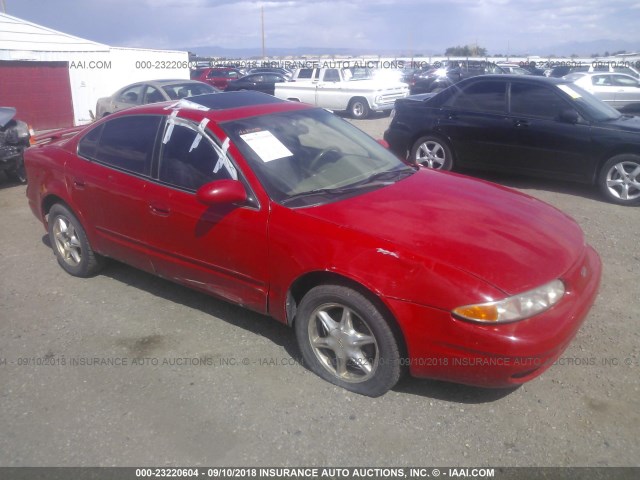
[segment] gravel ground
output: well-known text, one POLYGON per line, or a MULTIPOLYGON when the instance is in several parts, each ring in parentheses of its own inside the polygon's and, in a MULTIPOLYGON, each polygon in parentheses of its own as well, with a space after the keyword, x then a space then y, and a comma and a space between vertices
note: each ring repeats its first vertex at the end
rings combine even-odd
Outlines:
MULTIPOLYGON (((483 177, 520 190, 553 204, 573 216, 603 259, 604 275, 600 294, 585 324, 557 365, 535 380, 515 390, 488 390, 434 381, 405 379, 385 396, 373 399, 352 394, 320 380, 299 364, 294 332, 269 319, 113 262, 100 276, 80 280, 62 272, 44 238, 45 232, 28 208, 23 186, 8 184, 0 175, 0 207, 2 214, 0 265, 0 466, 137 466, 141 465, 308 466, 640 466, 640 343, 639 339, 640 209, 607 204, 589 187, 550 181, 498 176, 483 177), (199 365, 191 359, 210 357, 210 364, 199 365), (114 365, 94 364, 108 360, 114 365)), ((386 116, 353 123, 379 139, 389 120, 386 116)))

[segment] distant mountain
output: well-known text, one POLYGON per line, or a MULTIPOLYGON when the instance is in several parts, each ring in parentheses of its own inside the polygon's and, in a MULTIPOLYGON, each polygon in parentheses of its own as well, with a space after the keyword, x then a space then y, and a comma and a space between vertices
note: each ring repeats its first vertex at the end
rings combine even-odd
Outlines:
POLYGON ((544 57, 552 54, 558 56, 569 56, 573 54, 583 57, 589 57, 593 54, 597 54, 604 57, 605 51, 611 53, 623 50, 629 53, 635 53, 640 52, 640 43, 605 39, 591 41, 578 41, 570 42, 544 47, 532 47, 527 53, 532 54, 536 54, 544 57))
MULTIPOLYGON (((560 57, 568 57, 575 54, 581 57, 590 57, 593 53, 603 57, 606 52, 611 53, 624 50, 628 53, 640 52, 640 44, 632 42, 602 39, 591 41, 576 41, 542 47, 538 45, 523 50, 517 54, 538 55, 542 57, 553 55, 560 57)), ((393 57, 397 56, 407 57, 412 55, 412 53, 395 49, 384 49, 380 50, 361 48, 309 47, 294 47, 272 48, 266 47, 266 53, 268 57, 285 57, 290 56, 298 58, 303 56, 316 57, 328 55, 355 57, 366 55, 377 55, 385 57, 393 57)), ((262 58, 262 48, 230 48, 217 46, 179 47, 178 50, 187 50, 201 57, 221 57, 239 59, 262 58)), ((426 56, 442 54, 429 48, 421 49, 417 47, 413 53, 415 55, 421 54, 426 56)), ((489 50, 489 56, 494 53, 489 50)))
MULTIPOLYGON (((379 51, 372 49, 358 49, 344 48, 322 47, 296 47, 272 48, 266 47, 266 53, 268 57, 279 57, 294 56, 292 57, 331 55, 342 56, 376 55, 391 56, 399 55, 402 52, 392 51, 379 51)), ((201 46, 199 47, 189 47, 177 48, 180 50, 186 50, 203 57, 250 58, 254 57, 259 58, 263 57, 261 48, 230 48, 215 46, 201 46)))

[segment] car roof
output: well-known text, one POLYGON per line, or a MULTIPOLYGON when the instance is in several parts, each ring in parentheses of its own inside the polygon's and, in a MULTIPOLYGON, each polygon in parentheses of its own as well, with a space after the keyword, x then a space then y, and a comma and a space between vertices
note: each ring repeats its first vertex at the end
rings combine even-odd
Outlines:
POLYGON ((230 70, 235 71, 239 70, 239 68, 226 66, 212 66, 214 67, 209 67, 201 69, 204 70, 202 71, 207 70, 207 71, 214 70, 230 70))
POLYGON ((167 115, 169 110, 179 111, 181 116, 199 120, 206 117, 217 122, 221 122, 285 111, 309 109, 316 108, 303 103, 287 101, 261 92, 253 91, 238 91, 236 92, 224 92, 194 96, 172 101, 150 104, 129 108, 105 117, 106 119, 133 114, 158 114, 167 115))
POLYGON ((200 81, 181 78, 183 79, 169 79, 147 80, 132 83, 122 87, 117 92, 130 88, 134 86, 147 84, 156 87, 162 87, 167 85, 180 84, 206 84, 200 81))
POLYGON ((213 110, 217 110, 250 106, 271 104, 276 103, 285 103, 286 101, 261 92, 249 91, 241 91, 237 92, 224 92, 224 94, 213 94, 201 95, 193 97, 187 99, 213 110))
POLYGON ((585 77, 589 77, 605 75, 610 76, 623 76, 633 78, 637 80, 637 78, 633 76, 626 73, 619 72, 603 71, 596 71, 592 72, 577 72, 575 73, 580 73, 585 77))
POLYGON ((529 75, 501 74, 488 74, 469 78, 461 81, 459 84, 477 81, 494 80, 508 80, 531 83, 544 84, 566 84, 573 83, 565 79, 550 77, 545 77, 529 75))
POLYGON ((156 86, 163 86, 175 84, 201 84, 205 83, 196 80, 186 79, 163 79, 161 80, 151 80, 139 83, 145 83, 156 86))

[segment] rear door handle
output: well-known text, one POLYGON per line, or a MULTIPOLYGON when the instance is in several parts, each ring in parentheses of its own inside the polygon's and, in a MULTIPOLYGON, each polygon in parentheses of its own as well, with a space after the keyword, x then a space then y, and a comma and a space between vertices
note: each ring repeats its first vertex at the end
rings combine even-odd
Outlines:
POLYGON ((84 189, 86 185, 84 180, 79 178, 75 178, 73 181, 73 184, 75 188, 79 190, 83 190, 84 189))
POLYGON ((514 126, 517 127, 527 127, 529 126, 529 122, 525 120, 516 119, 518 120, 514 120, 514 126))

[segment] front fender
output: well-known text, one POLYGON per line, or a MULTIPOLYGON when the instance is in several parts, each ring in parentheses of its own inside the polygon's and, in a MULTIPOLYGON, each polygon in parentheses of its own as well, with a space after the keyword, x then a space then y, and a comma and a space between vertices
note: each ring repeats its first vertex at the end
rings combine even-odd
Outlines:
POLYGON ((475 301, 479 298, 488 298, 503 295, 496 288, 462 270, 428 258, 420 252, 414 252, 385 240, 293 210, 275 205, 270 220, 270 269, 272 276, 269 297, 269 314, 282 322, 287 323, 287 302, 293 286, 302 278, 314 274, 316 278, 326 278, 330 275, 347 279, 370 292, 384 303, 394 315, 390 299, 401 300, 448 310, 452 307, 475 301))

